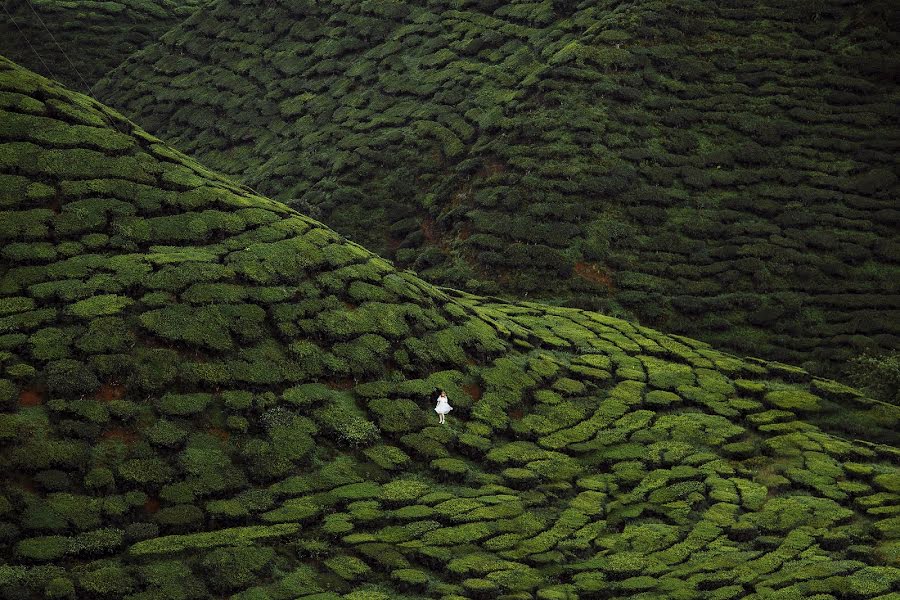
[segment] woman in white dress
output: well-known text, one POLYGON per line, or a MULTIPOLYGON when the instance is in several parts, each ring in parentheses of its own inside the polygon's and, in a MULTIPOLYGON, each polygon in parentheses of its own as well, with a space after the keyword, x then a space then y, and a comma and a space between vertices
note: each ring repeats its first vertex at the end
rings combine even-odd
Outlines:
POLYGON ((445 392, 441 391, 437 399, 437 404, 434 410, 438 413, 439 417, 439 423, 444 425, 445 421, 445 415, 454 409, 449 405, 448 398, 445 392))

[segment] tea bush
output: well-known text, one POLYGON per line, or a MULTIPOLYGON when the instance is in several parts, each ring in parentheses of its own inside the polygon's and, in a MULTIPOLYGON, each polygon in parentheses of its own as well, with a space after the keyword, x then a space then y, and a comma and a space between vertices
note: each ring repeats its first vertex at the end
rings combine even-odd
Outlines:
MULTIPOLYGON (((858 335, 859 350, 890 351, 897 346, 896 317, 875 326, 865 306, 888 305, 897 292, 891 204, 899 183, 884 145, 898 135, 889 109, 895 84, 889 76, 894 39, 879 10, 828 0, 811 23, 787 5, 724 5, 701 11, 665 6, 559 3, 428 3, 377 12, 336 2, 321 3, 299 16, 288 3, 267 4, 258 21, 243 17, 246 6, 206 7, 112 72, 95 87, 101 95, 193 154, 260 190, 318 216, 352 238, 445 285, 480 293, 507 292, 637 318, 644 323, 771 359, 802 364, 819 375, 840 375, 849 357, 842 335, 858 335), (829 318, 798 319, 799 305, 829 318), (244 93, 263 83, 269 94, 244 93), (834 49, 853 46, 853 58, 834 49)), ((201 233, 224 236, 238 224, 202 205, 201 170, 193 166, 168 169, 161 180, 177 189, 186 215, 155 215, 161 240, 201 233)), ((372 291, 377 279, 349 282, 344 272, 328 271, 316 279, 330 293, 345 292, 355 304, 389 302, 394 290, 372 291)), ((50 217, 35 207, 12 252, 22 261, 50 261, 49 247, 37 245, 50 217)), ((86 204, 82 226, 109 220, 122 224, 128 209, 117 204, 86 204)), ((123 136, 82 132, 90 147, 123 154, 123 136)), ((229 261, 262 282, 275 275, 259 272, 260 249, 229 261)), ((33 144, 72 136, 50 120, 42 119, 33 144)), ((331 267, 343 267, 353 251, 335 244, 321 249, 331 267)), ((268 236, 264 244, 285 243, 269 227, 236 236, 268 236)), ((57 19, 58 3, 42 0, 37 9, 57 19)), ((196 8, 163 5, 154 14, 188 13, 196 8)), ((346 333, 373 333, 351 315, 346 333)), ((28 114, 9 126, 25 132, 37 116, 28 114)), ((15 3, 15 11, 29 28, 35 20, 15 3)), ((136 181, 144 178, 133 164, 124 162, 136 181)), ((412 353, 428 352, 428 345, 413 344, 412 353)), ((90 21, 91 10, 71 23, 90 21)))
MULTIPOLYGON (((0 169, 4 243, 52 244, 32 265, 0 252, 0 598, 339 598, 489 597, 528 598, 784 595, 877 598, 896 592, 898 408, 793 365, 730 355, 687 337, 669 335, 600 313, 533 302, 510 302, 430 285, 286 207, 212 173, 104 107, 0 59, 0 112, 0 169), (454 409, 441 426, 431 411, 436 390, 447 390, 454 409), (44 153, 89 149, 66 159, 44 153)), ((556 78, 620 73, 624 85, 608 97, 629 98, 644 84, 625 75, 640 49, 598 54, 561 39, 554 53, 562 71, 542 71, 523 49, 518 58, 547 88, 540 103, 566 105, 556 78)), ((470 58, 490 54, 501 66, 506 36, 555 19, 550 3, 495 6, 487 13, 470 3, 456 7, 495 33, 470 58)), ((518 203, 509 169, 560 169, 551 156, 536 162, 513 143, 512 154, 486 166, 475 156, 468 168, 507 190, 484 186, 477 198, 489 208, 518 203)), ((404 36, 429 35, 431 6, 347 4, 372 44, 393 34, 375 14, 405 11, 404 36)), ((679 101, 699 97, 704 70, 671 52, 671 64, 650 79, 677 90, 679 101), (662 75, 690 67, 693 77, 662 75)), ((684 286, 719 311, 768 308, 751 293, 722 295, 683 269, 684 286)), ((433 122, 447 151, 482 133, 451 113, 433 122)), ((574 232, 587 209, 544 199, 526 213, 535 219, 568 218, 574 232)), ((541 129, 508 122, 524 98, 500 91, 480 101, 509 103, 509 114, 477 117, 498 130, 514 126, 533 136, 541 129)), ((626 278, 632 286, 662 294, 661 255, 626 278)), ((596 189, 623 190, 637 174, 612 160, 607 181, 597 174, 596 189)), ((309 80, 293 91, 316 106, 340 105, 309 80)), ((766 248, 749 243, 748 275, 775 265, 766 248)), ((369 42, 321 48, 330 62, 354 55, 369 42)), ((663 255, 704 251, 666 237, 655 241, 663 255)), ((775 307, 798 316, 805 299, 781 293, 775 307)), ((220 87, 236 89, 252 64, 238 62, 220 87)), ((358 107, 380 106, 373 82, 359 88, 358 107)), ((621 121, 648 129, 639 139, 653 139, 645 118, 631 111, 621 121)), ((668 158, 654 143, 649 157, 683 167, 687 157, 668 158)), ((528 185, 567 186, 565 181, 531 174, 528 185)), ((685 222, 674 200, 662 204, 673 222, 685 222)), ((482 215, 485 227, 503 236, 502 220, 482 215)), ((219 20, 196 18, 191 26, 207 33, 219 20)), ((378 110, 388 124, 403 116, 386 105, 378 110)), ((736 326, 732 332, 752 347, 754 333, 736 326)), ((610 30, 622 31, 619 11, 609 11, 610 30)), ((596 132, 587 126, 576 137, 588 146, 596 132)), ((302 68, 283 56, 270 69, 302 68)), ((696 6, 698 15, 737 9, 696 6)), ((582 6, 558 6, 578 21, 582 6)), ((696 114, 681 112, 671 118, 694 124, 696 114)), ((767 223, 747 228, 776 237, 767 223)), ((807 317, 836 324, 828 312, 807 317)), ((535 233, 555 245, 549 227, 535 233)), ((574 261, 576 272, 603 277, 574 261)), ((833 304, 865 302, 834 295, 833 304)), ((467 95, 439 88, 461 103, 467 95)), ((182 67, 177 52, 165 68, 182 67)), ((317 60, 323 74, 337 64, 317 60)), ((750 123, 767 140, 776 134, 750 123)), ((208 7, 229 14, 231 3, 208 7)), ((847 239, 863 248, 865 235, 847 239)), ((697 136, 697 153, 710 143, 697 136)))

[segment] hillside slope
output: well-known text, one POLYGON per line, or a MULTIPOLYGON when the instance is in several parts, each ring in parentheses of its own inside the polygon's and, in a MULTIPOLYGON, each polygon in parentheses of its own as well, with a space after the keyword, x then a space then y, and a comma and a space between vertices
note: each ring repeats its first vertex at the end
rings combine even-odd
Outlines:
POLYGON ((280 203, 265 199, 202 167, 104 106, 0 59, 0 551, 0 598, 308 600, 669 598, 892 598, 900 589, 898 408, 870 400, 851 389, 784 364, 737 358, 690 339, 667 335, 593 312, 528 303, 513 304, 432 286, 280 203), (456 410, 438 427, 429 395, 445 388, 456 410))
POLYGON ((898 12, 894 2, 825 0, 810 7, 793 2, 737 0, 723 3, 634 1, 554 2, 242 2, 218 0, 112 72, 99 87, 101 98, 203 162, 323 220, 352 239, 435 281, 477 292, 544 299, 641 319, 642 324, 832 374, 860 350, 900 348, 900 254, 898 196, 898 12))
POLYGON ((150 43, 156 42, 164 33, 183 20, 200 6, 206 0, 33 0, 0 0, 4 11, 0 16, 0 54, 45 76, 56 78, 73 89, 84 92, 127 57, 150 43))

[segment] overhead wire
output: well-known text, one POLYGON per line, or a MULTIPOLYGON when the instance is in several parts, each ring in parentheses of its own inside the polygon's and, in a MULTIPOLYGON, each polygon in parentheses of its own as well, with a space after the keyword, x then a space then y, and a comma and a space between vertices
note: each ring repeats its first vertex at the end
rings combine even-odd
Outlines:
POLYGON ((92 86, 88 85, 87 82, 63 48, 56 39, 52 32, 38 13, 30 0, 25 0, 32 12, 48 34, 65 59, 81 81, 87 91, 88 95, 92 95, 92 86))
POLYGON ((55 75, 32 44, 8 10, 5 2, 0 3, 3 9, 10 21, 16 28, 29 47, 44 67, 50 78, 55 80, 57 79, 55 75))

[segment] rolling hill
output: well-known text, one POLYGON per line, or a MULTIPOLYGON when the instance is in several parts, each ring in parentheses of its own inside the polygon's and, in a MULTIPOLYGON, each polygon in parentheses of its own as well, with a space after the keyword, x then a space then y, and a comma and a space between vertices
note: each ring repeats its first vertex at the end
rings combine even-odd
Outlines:
POLYGON ((0 16, 0 54, 45 76, 57 79, 73 89, 86 92, 102 77, 129 56, 149 43, 155 42, 168 30, 183 20, 206 0, 0 0, 4 12, 0 16))
POLYGON ((739 358, 689 338, 664 333, 595 312, 528 302, 512 303, 429 284, 296 211, 214 173, 96 101, 0 58, 0 560, 0 598, 309 600, 669 598, 894 598, 900 589, 900 488, 898 408, 866 398, 853 389, 784 363, 739 358), (456 410, 438 427, 429 397, 437 388, 446 389, 456 410))
POLYGON ((812 6, 778 0, 717 2, 596 1, 592 2, 238 2, 214 1, 108 75, 98 87, 99 97, 202 162, 312 216, 429 280, 476 292, 595 309, 740 352, 797 364, 819 374, 839 374, 849 358, 867 349, 877 352, 900 348, 900 212, 898 208, 898 13, 895 2, 822 0, 812 6))

